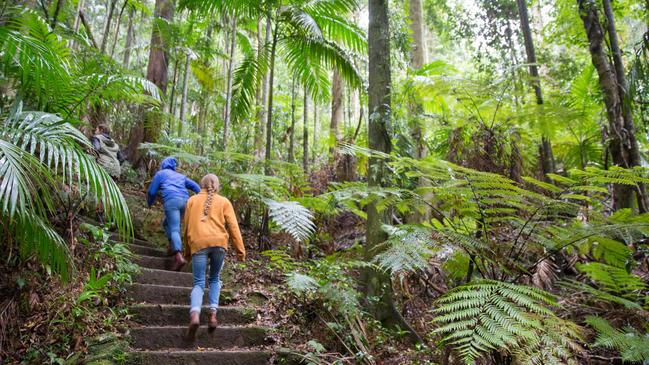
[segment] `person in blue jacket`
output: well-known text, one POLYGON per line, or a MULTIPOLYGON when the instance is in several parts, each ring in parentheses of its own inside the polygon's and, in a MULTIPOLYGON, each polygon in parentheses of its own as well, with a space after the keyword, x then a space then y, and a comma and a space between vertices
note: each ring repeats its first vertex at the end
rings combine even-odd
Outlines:
POLYGON ((162 162, 159 170, 153 178, 148 190, 148 206, 150 207, 155 204, 158 193, 161 195, 165 214, 163 225, 166 234, 170 242, 171 250, 175 256, 175 260, 172 270, 179 271, 186 262, 182 254, 182 244, 180 230, 180 225, 187 201, 189 197, 188 189, 198 193, 201 191, 200 186, 195 182, 181 173, 176 172, 177 161, 175 157, 167 157, 162 162))

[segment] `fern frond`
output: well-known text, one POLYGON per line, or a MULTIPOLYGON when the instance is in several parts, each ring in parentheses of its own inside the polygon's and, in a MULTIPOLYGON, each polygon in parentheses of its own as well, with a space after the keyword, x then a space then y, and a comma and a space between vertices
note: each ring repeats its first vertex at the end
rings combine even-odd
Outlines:
POLYGON ((615 328, 607 321, 599 317, 593 316, 588 316, 585 322, 595 329, 598 333, 594 346, 618 350, 624 361, 635 362, 645 362, 649 361, 649 334, 639 334, 635 329, 627 328, 623 331, 615 328))
POLYGON ((382 245, 383 251, 372 260, 380 267, 389 272, 394 274, 403 271, 415 271, 425 269, 428 265, 428 260, 435 253, 431 248, 431 230, 422 226, 406 225, 402 225, 397 227, 391 226, 384 226, 383 229, 389 234, 389 238, 382 245))
POLYGON ((445 336, 442 341, 453 346, 467 364, 471 364, 488 352, 495 350, 510 352, 538 339, 537 331, 544 329, 539 318, 553 315, 548 306, 556 305, 556 300, 552 295, 541 290, 530 287, 503 282, 486 280, 481 282, 466 284, 455 288, 435 301, 438 306, 434 311, 437 315, 433 322, 440 326, 432 332, 445 336))
POLYGON ((273 221, 284 230, 290 234, 297 241, 302 242, 308 239, 315 231, 315 226, 312 213, 307 209, 297 202, 291 201, 278 202, 267 198, 264 202, 265 202, 269 209, 269 214, 273 221))

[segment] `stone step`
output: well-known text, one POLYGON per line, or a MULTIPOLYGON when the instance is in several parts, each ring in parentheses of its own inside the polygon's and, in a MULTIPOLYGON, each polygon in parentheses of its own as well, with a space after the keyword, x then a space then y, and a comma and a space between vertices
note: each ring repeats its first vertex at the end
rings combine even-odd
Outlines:
POLYGON ((133 237, 123 237, 117 233, 113 232, 111 234, 110 232, 111 239, 116 241, 134 243, 140 245, 147 246, 155 248, 159 247, 154 243, 144 240, 133 237))
MULTIPOLYGON (((188 324, 189 318, 189 306, 187 302, 185 305, 140 304, 129 307, 129 313, 134 315, 133 321, 142 325, 157 326, 183 326, 188 324)), ((218 310, 218 318, 219 324, 228 325, 243 325, 252 323, 256 320, 257 310, 240 307, 220 307, 218 310)), ((208 307, 204 307, 201 313, 201 323, 206 324, 208 319, 209 313, 208 307)))
POLYGON ((195 341, 188 341, 186 337, 187 331, 187 326, 180 326, 172 327, 168 326, 158 327, 144 327, 131 329, 131 347, 138 349, 152 350, 169 349, 189 349, 204 348, 225 349, 235 347, 250 347, 268 345, 272 343, 270 338, 267 339, 268 329, 260 327, 230 327, 220 326, 212 331, 208 330, 207 326, 203 325, 198 329, 195 341))
POLYGON ((193 276, 191 273, 183 272, 176 272, 164 270, 141 268, 140 272, 134 276, 134 281, 137 283, 146 284, 165 285, 191 288, 193 284, 193 276))
MULTIPOLYGON (((192 288, 190 287, 182 287, 163 285, 141 284, 136 283, 129 285, 128 295, 137 303, 164 304, 189 305, 189 298, 192 288)), ((228 290, 221 290, 219 304, 226 305, 233 302, 233 293, 228 290)), ((208 304, 208 289, 206 289, 203 298, 203 304, 208 304)))
POLYGON ((162 257, 154 256, 140 255, 135 258, 134 262, 140 266, 145 268, 161 270, 169 270, 174 263, 174 259, 171 257, 162 257))
POLYGON ((132 243, 128 246, 131 251, 132 252, 138 255, 143 255, 157 257, 168 257, 165 251, 161 249, 150 247, 152 246, 146 246, 132 243))
POLYGON ((270 352, 260 351, 133 351, 128 354, 129 364, 139 364, 146 365, 150 364, 163 365, 259 365, 268 364, 271 356, 270 352))

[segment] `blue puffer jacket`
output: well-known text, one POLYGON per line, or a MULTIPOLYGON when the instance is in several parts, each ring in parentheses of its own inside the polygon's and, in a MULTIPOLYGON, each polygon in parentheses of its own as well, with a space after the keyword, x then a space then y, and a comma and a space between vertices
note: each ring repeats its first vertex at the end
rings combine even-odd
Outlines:
POLYGON ((187 189, 191 189, 196 193, 200 193, 200 187, 197 183, 183 175, 175 171, 177 164, 177 160, 173 157, 168 157, 163 160, 161 164, 161 169, 155 175, 148 189, 148 205, 152 206, 155 202, 156 197, 159 192, 164 202, 174 199, 182 199, 186 200, 190 197, 187 189))

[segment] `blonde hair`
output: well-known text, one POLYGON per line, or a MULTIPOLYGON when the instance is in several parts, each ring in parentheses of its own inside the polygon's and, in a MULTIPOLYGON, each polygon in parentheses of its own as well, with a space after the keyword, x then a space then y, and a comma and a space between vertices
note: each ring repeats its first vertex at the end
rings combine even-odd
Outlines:
POLYGON ((208 195, 204 205, 202 221, 206 220, 209 214, 210 209, 213 197, 214 194, 219 192, 220 188, 220 184, 219 180, 217 176, 213 174, 206 174, 201 180, 200 184, 201 188, 207 191, 208 195))

